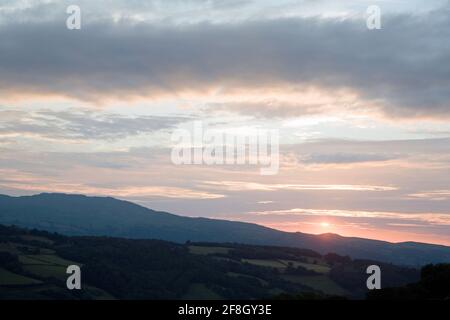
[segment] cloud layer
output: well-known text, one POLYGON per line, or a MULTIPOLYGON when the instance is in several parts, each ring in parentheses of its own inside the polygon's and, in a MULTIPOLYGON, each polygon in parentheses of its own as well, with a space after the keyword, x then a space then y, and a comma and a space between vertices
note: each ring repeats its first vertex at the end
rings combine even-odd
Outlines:
POLYGON ((165 129, 172 129, 178 124, 189 119, 183 117, 169 116, 165 117, 159 116, 148 116, 130 117, 109 113, 94 112, 86 110, 82 111, 60 111, 42 110, 33 112, 10 109, 0 108, 0 136, 17 135, 27 136, 28 135, 61 140, 67 139, 80 140, 90 139, 97 140, 114 140, 131 136, 153 132, 165 129))
MULTIPOLYGON (((373 108, 395 117, 448 117, 450 112, 450 18, 448 6, 441 10, 418 16, 410 15, 386 16, 383 21, 383 29, 375 31, 367 30, 364 19, 284 18, 242 21, 235 23, 216 23, 206 22, 176 25, 122 20, 116 23, 110 19, 87 21, 79 31, 68 31, 60 19, 3 24, 0 29, 0 90, 2 95, 23 94, 54 94, 92 101, 128 97, 156 97, 162 95, 174 95, 190 92, 204 93, 213 90, 226 97, 235 90, 252 90, 263 97, 268 88, 275 88, 283 92, 314 90, 332 95, 343 90, 354 98, 342 100, 355 109, 373 108)), ((294 101, 268 98, 258 102, 259 113, 264 116, 288 116, 301 114, 302 110, 310 112, 329 110, 330 105, 315 105, 302 100, 301 95, 294 101)), ((229 102, 234 111, 254 113, 255 108, 244 101, 229 102)))

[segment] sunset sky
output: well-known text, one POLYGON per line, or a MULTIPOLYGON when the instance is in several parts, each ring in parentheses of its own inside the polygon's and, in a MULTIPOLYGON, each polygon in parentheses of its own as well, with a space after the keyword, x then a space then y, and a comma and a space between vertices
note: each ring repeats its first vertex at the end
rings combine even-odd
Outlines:
POLYGON ((77 193, 115 197, 132 201, 150 208, 187 216, 198 216, 252 222, 283 230, 313 233, 331 233, 393 241, 418 241, 450 245, 450 0, 349 1, 329 0, 175 0, 171 1, 115 0, 96 1, 0 0, 0 194, 25 195, 47 192, 77 193), (247 165, 234 166, 174 165, 171 160, 171 134, 176 129, 192 127, 194 120, 216 130, 245 134, 256 129, 274 129, 280 132, 280 169, 278 175, 262 176, 258 167, 247 165), (66 8, 73 3, 81 8, 82 30, 68 30, 66 8), (368 30, 366 23, 368 5, 380 6, 382 26, 381 30, 368 30))

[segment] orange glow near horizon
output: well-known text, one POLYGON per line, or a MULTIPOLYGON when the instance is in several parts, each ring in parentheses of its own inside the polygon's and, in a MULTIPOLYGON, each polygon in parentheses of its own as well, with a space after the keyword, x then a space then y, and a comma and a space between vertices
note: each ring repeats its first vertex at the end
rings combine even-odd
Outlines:
POLYGON ((354 237, 378 240, 396 243, 401 242, 418 242, 436 244, 450 246, 450 239, 439 235, 422 234, 413 232, 389 230, 373 226, 363 227, 355 225, 349 225, 336 223, 332 223, 325 221, 321 221, 314 223, 310 222, 306 223, 301 222, 295 223, 288 222, 288 223, 271 222, 267 223, 259 223, 265 226, 287 232, 300 232, 318 235, 326 233, 334 233, 346 237, 354 237))

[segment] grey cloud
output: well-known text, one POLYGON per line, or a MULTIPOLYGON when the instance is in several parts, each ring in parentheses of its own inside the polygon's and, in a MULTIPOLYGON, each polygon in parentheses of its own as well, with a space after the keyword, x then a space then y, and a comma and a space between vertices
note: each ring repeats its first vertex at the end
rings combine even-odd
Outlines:
POLYGON ((111 140, 118 139, 145 133, 150 133, 161 130, 174 128, 178 124, 189 119, 185 117, 169 116, 162 117, 152 116, 129 117, 113 114, 105 114, 87 111, 82 112, 68 111, 47 111, 27 112, 15 110, 4 110, 0 109, 0 134, 30 134, 53 138, 72 139, 106 139, 111 140))
MULTIPOLYGON (((170 159, 170 149, 155 147, 148 147, 144 148, 131 148, 126 151, 92 152, 76 152, 72 151, 60 152, 35 152, 28 150, 20 150, 4 148, 0 148, 0 169, 16 170, 19 172, 40 176, 54 178, 60 176, 66 171, 81 167, 87 167, 97 169, 106 169, 117 170, 117 172, 125 171, 129 169, 138 170, 146 170, 147 166, 153 167, 157 172, 161 172, 161 166, 171 164, 170 159)), ((8 179, 1 177, 0 181, 6 182, 8 179)))
POLYGON ((314 153, 305 156, 301 159, 302 163, 311 164, 350 164, 354 163, 375 162, 379 162, 392 160, 397 158, 401 156, 392 155, 388 155, 369 153, 366 154, 362 153, 314 153))
MULTIPOLYGON (((384 17, 382 30, 368 31, 363 20, 277 19, 225 24, 203 23, 179 26, 163 26, 156 24, 122 22, 114 24, 106 21, 86 23, 80 31, 68 31, 63 24, 49 21, 17 24, 12 22, 0 27, 0 93, 25 92, 57 93, 81 99, 94 100, 104 97, 143 96, 163 93, 176 94, 185 89, 201 91, 214 86, 230 89, 261 88, 274 85, 302 86, 313 85, 331 89, 350 88, 356 90, 364 102, 378 102, 387 114, 397 117, 450 117, 450 18, 448 7, 429 15, 384 17)), ((300 114, 296 108, 265 108, 262 104, 260 113, 264 116, 287 116, 300 114)), ((252 112, 252 108, 244 108, 241 112, 252 112)))
POLYGON ((280 148, 281 152, 293 156, 298 162, 306 164, 346 164, 370 162, 380 162, 399 159, 422 161, 426 161, 427 164, 440 163, 444 165, 450 165, 450 138, 406 140, 374 141, 338 140, 337 139, 321 140, 313 142, 291 145, 282 145, 280 148))
POLYGON ((450 152, 450 138, 432 138, 428 139, 393 140, 378 141, 362 140, 325 139, 301 144, 294 145, 293 149, 302 150, 308 150, 309 152, 313 152, 325 150, 334 150, 339 149, 340 152, 364 151, 368 152, 373 151, 374 153, 379 151, 405 153, 406 152, 421 154, 434 153, 446 153, 450 152))
POLYGON ((203 108, 203 112, 213 114, 225 112, 238 113, 249 115, 256 118, 261 118, 272 117, 281 118, 298 117, 311 115, 315 115, 321 113, 325 113, 330 110, 330 107, 322 105, 319 103, 308 103, 296 102, 292 103, 283 101, 279 101, 269 100, 271 101, 257 102, 247 102, 237 103, 233 102, 229 103, 210 103, 203 108))

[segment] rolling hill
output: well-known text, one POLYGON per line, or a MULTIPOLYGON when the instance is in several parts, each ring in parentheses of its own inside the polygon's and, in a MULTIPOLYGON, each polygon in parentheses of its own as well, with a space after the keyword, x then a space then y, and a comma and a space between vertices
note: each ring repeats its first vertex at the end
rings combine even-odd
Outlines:
POLYGON ((386 288, 400 287, 419 281, 419 270, 371 261, 355 260, 334 254, 322 255, 311 250, 277 247, 211 243, 193 243, 179 244, 158 240, 136 240, 106 237, 69 237, 47 232, 0 225, 0 299, 81 299, 85 300, 126 299, 320 299, 363 299, 367 294, 365 269, 371 264, 377 264, 383 269, 383 284, 386 288), (66 290, 66 268, 74 263, 82 269, 82 290, 66 290))
POLYGON ((419 266, 431 263, 450 262, 450 247, 412 242, 394 243, 358 238, 343 237, 335 234, 316 235, 284 232, 255 224, 213 219, 184 217, 164 212, 157 212, 133 203, 108 197, 89 197, 81 195, 51 194, 38 194, 40 195, 18 197, 0 196, 0 224, 45 230, 72 236, 107 236, 134 239, 157 239, 182 243, 187 241, 229 243, 239 243, 257 245, 285 246, 311 249, 323 254, 331 252, 360 259, 370 259, 402 265, 419 266))

